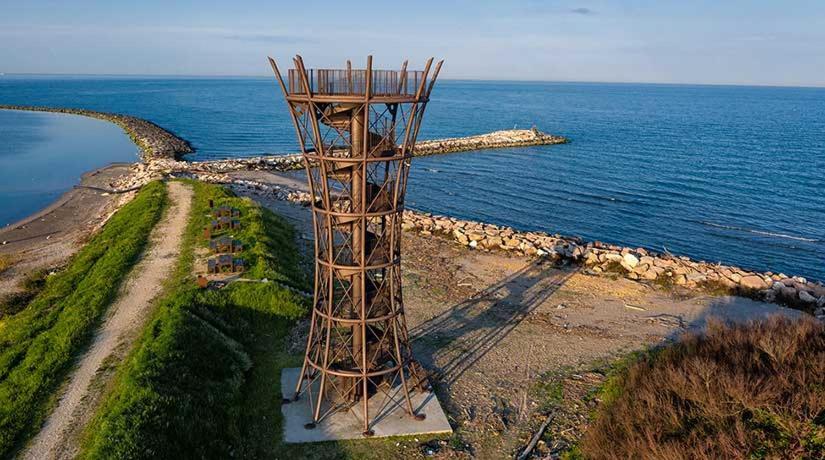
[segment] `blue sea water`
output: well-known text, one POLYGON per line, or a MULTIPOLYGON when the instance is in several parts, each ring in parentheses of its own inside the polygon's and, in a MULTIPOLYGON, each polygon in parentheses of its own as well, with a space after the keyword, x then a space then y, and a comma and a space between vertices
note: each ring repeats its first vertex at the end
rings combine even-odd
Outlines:
POLYGON ((85 172, 116 162, 135 162, 138 157, 138 149, 120 128, 105 121, 72 115, 18 111, 0 110, 0 227, 19 220, 45 207, 78 182, 85 172))
MULTIPOLYGON (((441 81, 435 89, 420 138, 461 136, 508 128, 538 126, 541 130, 570 137, 572 144, 472 152, 415 159, 411 176, 408 205, 422 210, 514 226, 672 252, 704 260, 825 279, 825 89, 673 85, 441 81)), ((294 132, 277 86, 271 78, 164 78, 44 77, 0 76, 0 104, 25 104, 83 108, 126 113, 151 120, 189 140, 197 150, 192 160, 296 151, 294 132)))

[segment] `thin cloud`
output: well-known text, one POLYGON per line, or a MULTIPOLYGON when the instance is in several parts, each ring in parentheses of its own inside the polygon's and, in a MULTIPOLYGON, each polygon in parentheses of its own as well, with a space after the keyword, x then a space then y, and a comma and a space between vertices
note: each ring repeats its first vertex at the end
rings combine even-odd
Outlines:
POLYGON ((260 33, 234 33, 221 35, 222 39, 247 42, 287 44, 304 43, 314 42, 315 41, 306 37, 294 35, 284 35, 260 33))
POLYGON ((589 8, 583 7, 578 7, 580 8, 575 8, 570 10, 570 14, 571 13, 579 15, 595 15, 596 13, 595 11, 589 8))

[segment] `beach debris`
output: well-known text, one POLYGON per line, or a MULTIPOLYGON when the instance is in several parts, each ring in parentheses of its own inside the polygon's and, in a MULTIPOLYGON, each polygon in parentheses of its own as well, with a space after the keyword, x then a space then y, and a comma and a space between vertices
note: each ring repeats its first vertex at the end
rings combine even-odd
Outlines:
POLYGON ((555 417, 556 413, 553 411, 549 413, 549 414, 536 432, 534 433, 526 447, 522 450, 516 458, 519 460, 526 460, 530 455, 535 448, 539 441, 543 435, 547 428, 555 417))

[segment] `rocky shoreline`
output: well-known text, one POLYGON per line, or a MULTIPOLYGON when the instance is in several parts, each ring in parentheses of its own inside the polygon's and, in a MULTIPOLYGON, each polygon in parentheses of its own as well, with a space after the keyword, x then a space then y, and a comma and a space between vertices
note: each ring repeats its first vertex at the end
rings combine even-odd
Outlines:
MULTIPOLYGON (((631 248, 599 242, 587 242, 579 238, 541 232, 524 232, 508 227, 409 210, 404 210, 402 230, 415 232, 420 235, 446 238, 469 249, 487 251, 503 251, 526 257, 543 257, 562 263, 580 265, 589 273, 595 275, 620 276, 633 280, 690 291, 706 291, 744 296, 758 300, 780 303, 812 313, 821 320, 825 320, 825 287, 820 283, 780 273, 750 271, 727 265, 692 260, 688 257, 656 252, 643 248, 631 248)), ((232 180, 231 184, 244 190, 308 206, 311 196, 305 192, 248 180, 232 180)))
POLYGON ((45 112, 78 115, 109 121, 121 127, 130 137, 141 150, 141 159, 147 163, 161 159, 180 159, 184 155, 194 151, 189 143, 157 125, 149 121, 132 116, 81 109, 61 108, 56 108, 33 106, 0 105, 0 109, 45 112))

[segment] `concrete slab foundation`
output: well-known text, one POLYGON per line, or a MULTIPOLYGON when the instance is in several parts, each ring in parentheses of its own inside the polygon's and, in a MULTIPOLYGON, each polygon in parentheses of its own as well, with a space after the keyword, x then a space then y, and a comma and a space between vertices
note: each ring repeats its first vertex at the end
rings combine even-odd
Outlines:
MULTIPOLYGON (((426 434, 451 433, 452 429, 434 393, 430 392, 421 393, 417 391, 412 394, 412 404, 417 413, 426 414, 425 420, 418 421, 406 414, 403 406, 392 401, 403 401, 403 396, 399 391, 400 387, 396 387, 390 393, 393 397, 391 401, 382 393, 376 394, 369 401, 369 412, 379 414, 371 429, 375 432, 374 437, 400 436, 426 434)), ((283 404, 281 409, 284 417, 284 440, 288 443, 302 443, 363 438, 363 423, 359 405, 352 410, 341 411, 326 416, 314 429, 306 429, 305 425, 312 421, 309 398, 303 393, 301 398, 288 404, 283 404)), ((297 368, 283 369, 281 376, 281 391, 285 398, 290 398, 293 394, 301 369, 297 368)))

